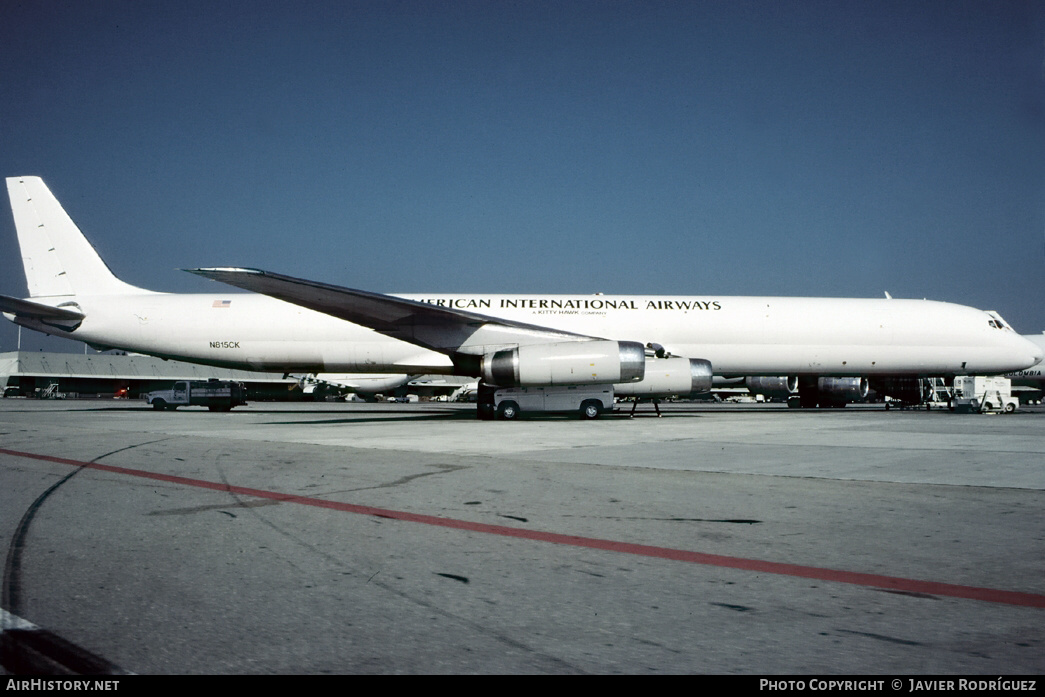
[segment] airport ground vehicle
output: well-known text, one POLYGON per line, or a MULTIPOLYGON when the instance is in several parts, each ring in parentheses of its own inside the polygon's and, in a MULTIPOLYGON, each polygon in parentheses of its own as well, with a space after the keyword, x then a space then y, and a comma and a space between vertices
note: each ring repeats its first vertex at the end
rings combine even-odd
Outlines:
POLYGON ((156 410, 168 409, 173 410, 180 406, 206 406, 212 411, 228 411, 237 406, 247 404, 245 387, 240 382, 213 379, 205 381, 176 381, 171 389, 149 392, 143 397, 156 410))
POLYGON ((1019 405, 1018 398, 1011 395, 1011 382, 1008 378, 996 376, 959 376, 954 378, 953 405, 955 410, 985 412, 992 411, 1015 412, 1019 405))
POLYGON ((478 405, 480 419, 517 419, 522 413, 574 413, 585 419, 596 419, 604 412, 613 408, 614 400, 614 390, 612 385, 577 385, 573 386, 497 388, 480 383, 478 405))

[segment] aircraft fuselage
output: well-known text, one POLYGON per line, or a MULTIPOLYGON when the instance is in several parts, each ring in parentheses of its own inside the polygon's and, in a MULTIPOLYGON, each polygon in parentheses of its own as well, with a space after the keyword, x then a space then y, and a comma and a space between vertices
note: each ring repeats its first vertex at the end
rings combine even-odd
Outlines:
MULTIPOLYGON (((399 297, 596 337, 662 344, 671 354, 709 359, 717 375, 896 375, 915 376, 1001 373, 1026 368, 1036 361, 1022 338, 1009 328, 998 328, 987 313, 967 306, 925 300, 696 296, 427 295, 406 294, 399 297)), ((86 317, 72 332, 36 320, 18 319, 27 327, 97 345, 225 367, 285 372, 419 373, 452 374, 453 366, 448 356, 388 337, 364 327, 262 295, 246 293, 210 294, 144 293, 140 295, 78 296, 74 299, 86 317)), ((35 297, 36 302, 57 305, 63 298, 35 297)))

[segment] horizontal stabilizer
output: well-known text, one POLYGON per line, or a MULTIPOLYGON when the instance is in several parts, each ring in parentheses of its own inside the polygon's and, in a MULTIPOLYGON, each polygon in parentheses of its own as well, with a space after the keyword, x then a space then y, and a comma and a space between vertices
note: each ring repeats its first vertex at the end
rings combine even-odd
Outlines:
POLYGON ((71 309, 51 306, 11 297, 0 295, 0 311, 16 315, 18 317, 29 319, 52 320, 82 320, 86 316, 82 313, 71 309))

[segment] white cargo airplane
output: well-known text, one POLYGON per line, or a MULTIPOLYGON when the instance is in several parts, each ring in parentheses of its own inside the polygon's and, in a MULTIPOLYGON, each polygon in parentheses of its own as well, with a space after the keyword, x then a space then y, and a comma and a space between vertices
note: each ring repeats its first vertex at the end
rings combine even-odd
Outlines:
POLYGON ((723 376, 796 376, 804 405, 843 403, 870 378, 883 393, 919 377, 997 374, 1025 369, 1042 359, 1042 349, 1020 336, 995 313, 949 303, 921 300, 695 296, 380 294, 243 268, 200 268, 191 272, 252 291, 248 294, 169 294, 140 289, 117 279, 39 177, 8 177, 7 184, 31 298, 0 297, 0 312, 22 326, 101 347, 116 348, 202 364, 286 373, 371 373, 448 374, 477 377, 498 387, 614 384, 616 394, 652 397, 708 391, 713 373, 723 376))

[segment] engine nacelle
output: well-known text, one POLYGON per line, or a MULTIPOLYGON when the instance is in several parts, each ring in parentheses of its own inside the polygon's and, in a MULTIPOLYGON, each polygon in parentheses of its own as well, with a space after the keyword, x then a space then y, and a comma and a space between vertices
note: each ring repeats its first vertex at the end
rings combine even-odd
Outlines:
POLYGON ((821 377, 818 381, 818 387, 821 397, 821 404, 826 401, 838 404, 863 401, 868 397, 869 385, 867 378, 860 377, 850 378, 821 377))
POLYGON ((765 376, 750 376, 745 379, 745 385, 752 394, 758 394, 773 398, 787 398, 798 393, 798 376, 769 377, 765 376))
POLYGON ((646 360, 644 346, 638 342, 597 340, 545 344, 525 345, 484 355, 481 362, 481 376, 486 383, 503 387, 531 387, 590 384, 625 384, 641 381, 645 373, 646 360))
POLYGON ((615 385, 613 390, 617 396, 630 396, 654 398, 677 395, 682 396, 710 391, 712 383, 712 366, 708 360, 676 357, 663 359, 652 358, 646 359, 645 376, 642 381, 615 385))

